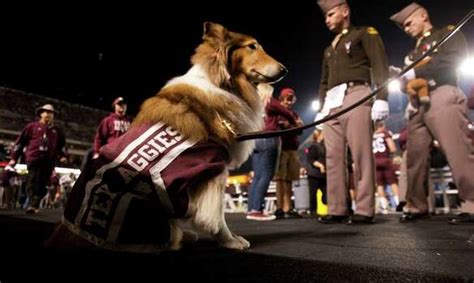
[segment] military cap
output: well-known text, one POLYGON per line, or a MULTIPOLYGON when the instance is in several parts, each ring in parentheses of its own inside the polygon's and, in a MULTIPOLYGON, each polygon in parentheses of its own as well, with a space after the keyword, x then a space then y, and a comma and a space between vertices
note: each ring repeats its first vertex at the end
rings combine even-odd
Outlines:
POLYGON ((347 4, 346 0, 318 0, 318 4, 323 12, 323 14, 325 14, 330 10, 338 5, 347 4))
POLYGON ((413 2, 395 14, 390 17, 390 20, 394 21, 396 23, 402 27, 405 21, 405 20, 417 10, 423 7, 416 3, 417 2, 413 2))

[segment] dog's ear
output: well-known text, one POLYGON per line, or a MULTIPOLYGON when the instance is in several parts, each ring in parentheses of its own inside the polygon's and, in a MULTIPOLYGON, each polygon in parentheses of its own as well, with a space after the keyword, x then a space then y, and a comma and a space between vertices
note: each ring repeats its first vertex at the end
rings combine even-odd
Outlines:
POLYGON ((219 24, 210 22, 206 22, 205 21, 204 26, 203 40, 217 40, 223 42, 225 42, 227 36, 229 32, 228 31, 225 27, 219 24))

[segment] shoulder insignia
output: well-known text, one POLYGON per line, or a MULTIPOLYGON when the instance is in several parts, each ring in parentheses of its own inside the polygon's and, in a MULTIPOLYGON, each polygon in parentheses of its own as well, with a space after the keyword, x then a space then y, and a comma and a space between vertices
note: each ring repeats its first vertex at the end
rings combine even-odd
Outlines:
POLYGON ((368 27, 367 29, 367 33, 371 35, 377 35, 378 33, 378 32, 375 28, 371 27, 368 27))
POLYGON ((453 25, 448 25, 447 28, 450 32, 452 30, 456 27, 453 25))

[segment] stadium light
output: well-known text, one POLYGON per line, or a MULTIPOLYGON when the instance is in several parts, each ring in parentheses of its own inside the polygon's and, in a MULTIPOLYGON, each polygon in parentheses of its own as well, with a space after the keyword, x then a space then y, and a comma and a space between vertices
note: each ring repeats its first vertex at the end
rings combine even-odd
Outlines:
POLYGON ((312 109, 312 110, 317 111, 319 111, 320 107, 320 103, 319 100, 313 100, 311 105, 312 109))
POLYGON ((459 68, 459 72, 464 75, 474 76, 474 58, 472 57, 465 59, 461 64, 459 68))
POLYGON ((389 83, 388 88, 389 92, 400 92, 401 90, 400 91, 401 84, 399 80, 394 80, 389 83))

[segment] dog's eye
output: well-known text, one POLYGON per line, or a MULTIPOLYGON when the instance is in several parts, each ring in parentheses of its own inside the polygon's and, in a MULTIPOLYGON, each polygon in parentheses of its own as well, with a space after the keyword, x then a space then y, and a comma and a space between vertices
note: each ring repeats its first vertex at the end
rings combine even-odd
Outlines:
POLYGON ((255 43, 251 44, 249 44, 248 47, 253 50, 256 50, 257 48, 257 44, 255 43))

